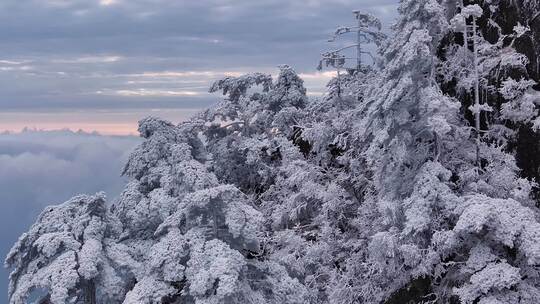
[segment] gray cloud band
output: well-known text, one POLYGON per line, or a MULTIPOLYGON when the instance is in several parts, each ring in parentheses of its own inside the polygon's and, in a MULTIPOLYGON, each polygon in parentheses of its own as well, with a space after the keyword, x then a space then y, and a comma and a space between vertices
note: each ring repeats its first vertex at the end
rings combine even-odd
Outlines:
POLYGON ((0 36, 3 52, 0 62, 0 106, 4 109, 27 109, 51 106, 59 108, 158 107, 204 107, 212 101, 206 93, 206 88, 213 79, 224 76, 226 72, 243 72, 253 70, 271 71, 275 66, 285 63, 293 64, 299 72, 312 73, 330 32, 337 26, 352 21, 352 9, 362 9, 374 13, 390 24, 397 4, 397 0, 333 1, 238 0, 234 1, 173 1, 123 0, 23 1, 7 0, 0 3, 0 16, 4 24, 0 36), (162 77, 165 72, 193 73, 182 77, 162 77), (171 96, 178 101, 170 102, 171 96), (149 77, 140 77, 146 72, 149 77))

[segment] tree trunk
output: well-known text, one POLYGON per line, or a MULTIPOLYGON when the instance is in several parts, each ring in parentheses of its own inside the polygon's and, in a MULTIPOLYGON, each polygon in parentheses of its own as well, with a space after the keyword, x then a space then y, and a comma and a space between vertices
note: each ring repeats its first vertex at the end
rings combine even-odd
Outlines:
POLYGON ((96 291, 95 284, 92 280, 88 281, 84 280, 82 284, 83 294, 83 303, 86 304, 96 304, 96 291))
POLYGON ((38 304, 52 304, 50 300, 50 296, 48 293, 47 296, 46 296, 40 300, 39 300, 38 304))
POLYGON ((476 17, 473 17, 472 23, 472 40, 474 63, 474 68, 475 86, 474 90, 475 106, 476 111, 475 114, 476 141, 476 164, 479 169, 481 165, 480 162, 480 156, 481 134, 481 124, 480 122, 481 118, 479 88, 479 83, 478 60, 477 30, 476 17))

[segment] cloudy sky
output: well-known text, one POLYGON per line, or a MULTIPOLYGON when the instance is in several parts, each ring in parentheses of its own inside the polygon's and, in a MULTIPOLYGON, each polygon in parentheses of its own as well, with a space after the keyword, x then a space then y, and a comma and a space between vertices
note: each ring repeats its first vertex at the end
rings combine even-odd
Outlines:
MULTIPOLYGON (((4 256, 20 234, 24 232, 46 205, 61 203, 76 194, 105 191, 111 200, 119 194, 125 182, 120 176, 121 168, 130 152, 140 139, 128 136, 105 136, 67 131, 49 131, 61 129, 95 131, 107 135, 135 134, 137 121, 146 115, 156 115, 177 122, 188 117, 198 110, 215 102, 220 97, 206 93, 211 82, 222 77, 256 71, 274 74, 279 64, 289 64, 299 72, 306 82, 309 95, 318 96, 333 73, 316 73, 315 69, 321 52, 331 47, 326 41, 337 26, 353 24, 352 10, 358 9, 370 12, 382 19, 386 26, 390 25, 396 13, 397 0, 0 0, 0 9, 0 164, 0 255, 4 256), (9 132, 4 131, 19 131, 25 127, 34 128, 41 131, 9 132)), ((7 271, 0 278, 0 286, 7 286, 7 271)), ((0 288, 0 303, 6 298, 7 288, 0 288)))
POLYGON ((147 115, 156 115, 179 121, 191 115, 194 111, 215 101, 218 96, 209 96, 206 92, 212 80, 228 75, 235 75, 252 71, 275 73, 277 64, 290 64, 303 74, 310 93, 314 95, 321 92, 330 74, 317 74, 314 69, 320 54, 329 44, 325 41, 336 26, 353 22, 351 11, 359 8, 381 17, 388 26, 394 17, 397 0, 134 0, 1 0, 0 5, 0 17, 2 24, 0 31, 0 130, 19 130, 25 126, 45 129, 70 128, 112 134, 135 133, 137 119, 147 115))

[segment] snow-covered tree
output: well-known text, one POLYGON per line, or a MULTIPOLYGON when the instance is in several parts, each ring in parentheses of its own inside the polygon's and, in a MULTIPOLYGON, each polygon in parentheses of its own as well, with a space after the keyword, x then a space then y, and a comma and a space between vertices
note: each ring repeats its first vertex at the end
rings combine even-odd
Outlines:
MULTIPOLYGON (((400 18, 394 29, 395 33, 384 53, 384 68, 364 94, 366 98, 357 111, 358 123, 353 127, 350 146, 359 148, 349 149, 344 155, 363 160, 365 165, 359 168, 359 175, 366 179, 367 195, 364 201, 367 209, 375 205, 379 213, 379 224, 373 227, 368 251, 355 255, 356 262, 351 260, 342 283, 339 302, 352 303, 356 301, 397 303, 408 301, 447 303, 458 299, 462 301, 488 301, 490 287, 500 293, 501 299, 511 294, 515 285, 503 285, 495 280, 481 292, 477 291, 472 299, 461 293, 463 282, 474 279, 461 266, 473 253, 472 247, 484 241, 470 235, 459 239, 460 246, 444 251, 436 239, 442 235, 453 235, 458 221, 471 209, 480 208, 478 195, 485 195, 494 200, 499 199, 509 205, 533 212, 529 207, 528 190, 532 187, 529 182, 520 178, 514 159, 498 146, 482 145, 483 168, 479 168, 476 159, 476 144, 472 139, 471 130, 459 116, 459 101, 443 94, 436 81, 437 69, 440 63, 437 57, 438 47, 450 28, 445 7, 437 1, 401 1, 400 18)), ((529 266, 512 264, 522 272, 536 272, 529 266)), ((507 253, 498 250, 498 260, 511 260, 507 253)), ((530 224, 528 235, 535 235, 536 227, 530 224)), ((520 248, 511 247, 525 255, 520 248)), ((501 244, 489 244, 494 248, 501 244)), ((529 241, 535 243, 533 236, 529 241)))
MULTIPOLYGON (((127 187, 112 210, 123 223, 123 232, 119 241, 127 250, 131 259, 136 261, 123 280, 135 282, 132 288, 126 295, 123 303, 282 303, 285 298, 292 303, 301 303, 305 291, 296 278, 289 278, 284 266, 268 261, 260 261, 257 257, 262 254, 259 239, 261 232, 261 214, 249 203, 249 198, 233 185, 222 184, 213 172, 219 165, 214 161, 219 152, 218 147, 207 146, 215 140, 209 136, 213 131, 214 116, 208 116, 210 124, 205 124, 196 119, 178 126, 153 118, 141 120, 140 133, 148 140, 135 150, 124 171, 135 178, 127 187), (198 134, 206 135, 206 147, 200 139, 198 134)), ((277 85, 273 95, 279 96, 286 95, 288 90, 280 91, 281 87, 277 85)), ((242 98, 236 101, 227 100, 228 103, 241 102, 242 98)), ((288 101, 295 102, 291 96, 288 101)), ((223 106, 231 105, 224 102, 223 106)))
POLYGON ((13 269, 10 275, 9 299, 11 303, 25 303, 30 296, 37 295, 38 301, 46 301, 54 304, 73 303, 79 303, 92 304, 96 303, 96 286, 100 285, 104 275, 104 263, 107 263, 104 251, 107 225, 105 198, 99 194, 95 196, 81 196, 75 197, 61 205, 49 207, 43 211, 36 222, 27 233, 22 235, 9 254, 6 260, 6 266, 13 269))
MULTIPOLYGON (((283 136, 292 137, 294 129, 290 127, 299 119, 302 114, 300 110, 304 108, 307 102, 306 90, 303 85, 303 81, 290 66, 280 66, 280 73, 274 82, 263 86, 262 92, 255 92, 248 96, 237 98, 231 95, 220 103, 202 114, 202 119, 211 125, 202 132, 209 143, 207 147, 213 158, 213 170, 219 179, 223 180, 227 183, 233 183, 246 193, 260 192, 265 190, 272 182, 275 174, 273 170, 280 160, 280 155, 278 138, 283 136)), ((236 79, 228 78, 229 86, 236 87, 242 86, 246 83, 253 84, 257 81, 246 81, 246 78, 260 77, 256 75, 247 75, 236 79)), ((218 87, 221 81, 217 81, 212 87, 218 87)), ((231 91, 223 87, 224 94, 231 91)))
POLYGON ((498 149, 515 150, 523 174, 532 179, 539 165, 537 160, 526 150, 535 149, 528 144, 526 148, 518 142, 533 142, 539 138, 534 132, 536 115, 535 104, 536 94, 534 88, 538 79, 535 68, 539 52, 534 42, 535 31, 529 27, 530 19, 538 7, 526 1, 521 3, 509 1, 478 1, 476 5, 459 8, 452 19, 453 31, 449 32, 440 48, 439 56, 443 61, 439 74, 444 91, 459 98, 463 107, 471 109, 474 113, 464 113, 466 118, 475 124, 476 136, 480 141, 479 160, 492 158, 491 153, 497 145, 498 149), (473 20, 472 13, 474 13, 477 27, 476 35, 470 35, 469 44, 463 39, 472 31, 473 20), (479 100, 480 106, 473 106, 474 100, 479 100), (472 48, 473 36, 477 48, 472 48), (473 118, 470 114, 480 114, 473 118), (525 94, 527 88, 532 89, 525 94), (477 56, 473 56, 476 49, 477 56), (526 166, 520 164, 527 162, 526 166), (519 98, 524 95, 524 99, 519 98))
MULTIPOLYGON (((399 10, 400 15, 386 43, 379 44, 377 67, 332 79, 323 98, 309 98, 301 77, 289 66, 281 66, 278 77, 257 73, 217 80, 209 92, 222 92, 225 99, 178 125, 151 116, 140 121, 139 131, 145 141, 134 150, 123 171, 130 179, 120 197, 107 208, 102 195, 76 197, 66 203, 46 209, 31 229, 20 238, 5 262, 11 268, 10 303, 24 303, 33 297, 44 303, 206 304, 243 303, 266 304, 441 303, 537 303, 540 296, 540 212, 535 194, 540 163, 533 154, 540 149, 535 132, 540 128, 538 81, 534 66, 540 28, 535 26, 539 7, 536 1, 475 1, 401 0, 399 10)), ((359 26, 374 26, 377 34, 381 26, 374 17, 358 14, 359 26)))

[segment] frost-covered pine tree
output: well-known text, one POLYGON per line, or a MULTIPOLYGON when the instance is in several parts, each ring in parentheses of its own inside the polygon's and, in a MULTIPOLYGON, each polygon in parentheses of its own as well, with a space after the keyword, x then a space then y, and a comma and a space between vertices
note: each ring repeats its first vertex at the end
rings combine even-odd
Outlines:
POLYGON ((458 97, 464 108, 475 110, 473 99, 478 99, 481 106, 479 116, 472 118, 472 112, 465 112, 465 118, 471 121, 476 120, 476 135, 481 141, 480 147, 482 158, 491 158, 490 154, 498 152, 492 148, 497 146, 515 152, 518 164, 527 178, 533 178, 539 165, 538 160, 531 156, 537 148, 533 145, 523 145, 522 142, 535 142, 540 138, 534 131, 537 114, 535 108, 540 99, 537 92, 533 87, 537 87, 538 75, 536 66, 539 52, 534 42, 536 33, 530 19, 539 8, 530 2, 513 2, 501 1, 489 2, 479 1, 475 4, 457 8, 452 20, 453 30, 448 33, 440 47, 439 56, 443 62, 439 74, 443 90, 450 95, 458 97), (469 44, 464 38, 472 28, 472 11, 476 11, 477 27, 476 35, 470 35, 469 44), (474 50, 471 44, 473 37, 476 44, 476 65, 474 58, 474 50), (472 72, 476 66, 477 73, 472 72))
MULTIPOLYGON (((133 281, 137 282, 126 296, 125 303, 153 303, 161 301, 165 303, 281 303, 285 297, 292 303, 301 303, 304 294, 302 286, 294 278, 286 279, 288 275, 283 267, 269 261, 263 262, 256 259, 261 253, 258 238, 261 234, 261 214, 250 205, 249 198, 233 185, 222 185, 212 171, 216 169, 215 157, 208 157, 196 134, 188 130, 195 128, 204 134, 212 134, 215 125, 200 124, 197 120, 176 127, 158 120, 151 119, 141 122, 141 132, 149 140, 131 158, 125 171, 138 177, 128 187, 129 191, 124 192, 115 211, 126 224, 125 240, 121 243, 134 249, 135 257, 140 257, 140 265, 146 265, 143 270, 133 269, 133 281), (153 157, 157 152, 161 155, 157 160, 153 157)), ((223 153, 217 144, 212 151, 223 153)), ((240 186, 242 181, 235 180, 240 186)))
POLYGON ((105 297, 101 292, 97 292, 96 288, 104 287, 108 283, 106 269, 108 265, 107 256, 105 252, 108 222, 104 197, 100 194, 94 196, 77 196, 61 205, 49 207, 41 214, 36 222, 27 233, 22 235, 9 254, 6 260, 6 265, 13 269, 10 278, 9 298, 11 303, 26 303, 29 297, 37 298, 38 303, 50 303, 54 304, 73 303, 96 304, 96 296, 105 297))
POLYGON ((274 169, 279 163, 280 154, 279 145, 280 138, 291 138, 295 129, 291 127, 302 117, 302 110, 307 102, 306 90, 303 85, 303 81, 290 66, 281 66, 277 79, 273 83, 270 75, 253 74, 234 78, 227 78, 217 82, 211 87, 211 91, 222 90, 228 97, 220 103, 202 114, 201 120, 208 122, 210 126, 204 130, 203 134, 209 142, 207 146, 212 157, 213 171, 221 180, 238 185, 241 190, 249 194, 262 192, 271 184, 275 174, 274 169), (245 92, 254 84, 262 85, 262 90, 245 97, 245 92), (233 93, 241 90, 243 94, 233 93))
POLYGON ((395 35, 384 52, 385 66, 365 95, 369 97, 358 108, 358 122, 353 128, 352 146, 361 147, 345 152, 352 157, 363 159, 366 166, 358 168, 367 181, 368 194, 363 203, 367 209, 374 205, 379 213, 379 225, 374 225, 368 251, 355 256, 356 262, 350 260, 341 295, 349 295, 342 302, 393 302, 407 301, 447 303, 453 301, 468 303, 499 300, 503 303, 518 303, 518 299, 532 299, 529 293, 534 280, 516 280, 515 272, 526 273, 535 272, 532 260, 536 259, 537 229, 536 216, 532 216, 530 224, 523 226, 523 240, 513 238, 510 246, 519 257, 510 255, 500 248, 506 245, 503 239, 480 234, 485 230, 504 229, 504 218, 509 217, 512 209, 535 214, 536 210, 528 208, 531 183, 520 178, 513 157, 497 147, 485 146, 483 163, 480 168, 476 159, 476 146, 471 128, 460 117, 458 110, 460 106, 456 99, 444 95, 435 78, 439 62, 437 58, 438 47, 449 28, 446 7, 437 1, 401 1, 400 18, 395 27, 395 35), (477 263, 476 246, 487 246, 497 258, 489 262, 480 262, 479 272, 469 271, 465 265, 477 263), (480 225, 479 230, 461 229, 459 223, 473 224, 477 219, 469 221, 470 212, 486 213, 496 217, 480 225), (491 266, 508 272, 482 286, 474 283, 490 276, 491 266), (533 246, 518 246, 523 242, 533 246), (497 208, 492 214, 489 208, 497 208))

